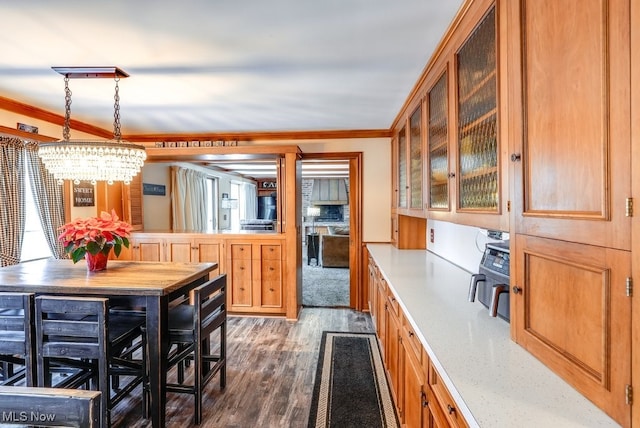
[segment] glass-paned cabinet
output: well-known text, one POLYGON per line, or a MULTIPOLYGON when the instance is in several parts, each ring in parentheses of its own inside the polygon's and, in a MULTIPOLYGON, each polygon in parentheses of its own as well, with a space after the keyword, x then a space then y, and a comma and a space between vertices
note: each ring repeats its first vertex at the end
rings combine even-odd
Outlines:
POLYGON ((448 134, 448 113, 447 90, 447 72, 445 72, 434 85, 428 93, 427 97, 428 109, 428 141, 429 171, 430 175, 429 186, 429 200, 428 204, 430 209, 449 209, 449 189, 448 134))
POLYGON ((457 53, 458 137, 458 209, 463 210, 473 210, 497 212, 499 205, 498 147, 497 136, 496 22, 495 9, 493 7, 457 53))
POLYGON ((398 202, 398 208, 407 208, 408 194, 407 159, 407 148, 406 127, 403 127, 399 133, 398 138, 398 202))
POLYGON ((410 117, 409 124, 410 135, 409 140, 410 162, 409 166, 410 184, 410 209, 422 209, 423 193, 423 172, 422 149, 422 108, 419 106, 410 117))

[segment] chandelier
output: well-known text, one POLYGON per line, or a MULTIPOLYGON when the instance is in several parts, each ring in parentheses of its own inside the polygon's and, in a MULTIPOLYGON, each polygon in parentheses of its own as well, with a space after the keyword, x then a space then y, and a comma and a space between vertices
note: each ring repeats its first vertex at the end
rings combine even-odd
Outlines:
POLYGON ((40 144, 38 153, 47 169, 61 185, 66 180, 72 180, 76 185, 81 181, 88 181, 94 184, 98 181, 107 181, 109 185, 119 180, 128 185, 134 176, 139 173, 147 156, 143 146, 129 143, 121 140, 120 121, 119 90, 118 83, 121 78, 125 78, 129 75, 117 67, 52 67, 57 72, 64 75, 65 87, 65 116, 62 140, 40 144), (70 140, 70 119, 71 93, 68 82, 70 78, 105 78, 113 77, 115 81, 114 112, 114 135, 113 140, 70 140))

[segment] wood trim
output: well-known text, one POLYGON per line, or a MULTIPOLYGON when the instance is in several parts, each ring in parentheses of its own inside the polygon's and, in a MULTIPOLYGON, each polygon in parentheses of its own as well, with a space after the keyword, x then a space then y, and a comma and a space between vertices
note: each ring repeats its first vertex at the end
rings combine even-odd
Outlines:
POLYGON ((0 125, 0 133, 18 137, 33 141, 44 142, 56 141, 58 139, 51 137, 44 135, 31 133, 8 127, 0 125))
POLYGON ((367 297, 365 288, 363 278, 367 276, 367 264, 363 262, 362 224, 363 190, 363 180, 362 176, 363 162, 363 152, 334 152, 330 153, 302 153, 302 159, 345 159, 349 160, 349 193, 350 215, 349 221, 350 233, 349 251, 350 287, 350 308, 361 311, 367 307, 367 297))
POLYGON ((272 131, 250 132, 218 132, 186 134, 131 134, 123 135, 123 138, 132 142, 145 143, 149 143, 161 141, 190 141, 194 140, 205 141, 209 140, 214 141, 220 140, 245 141, 301 140, 332 139, 371 138, 385 138, 391 136, 391 129, 365 129, 363 130, 319 130, 297 131, 272 131))
MULTIPOLYGON (((631 426, 640 426, 640 405, 638 404, 640 387, 640 352, 640 292, 637 285, 632 297, 632 324, 631 328, 632 338, 631 352, 632 382, 636 393, 635 404, 631 406, 631 426)), ((640 81, 632 77, 630 82, 631 102, 631 171, 638 171, 640 167, 640 120, 636 120, 640 113, 640 81)), ((640 2, 630 1, 630 34, 631 76, 640 76, 640 2)), ((640 239, 640 215, 636 214, 632 217, 632 230, 631 242, 635 243, 632 249, 632 276, 637 284, 640 277, 640 252, 637 245, 640 239)), ((640 199, 638 192, 640 192, 640 174, 631 173, 631 196, 635 199, 637 204, 640 199)))
POLYGON ((299 147, 295 145, 252 145, 248 146, 230 146, 208 147, 194 147, 164 148, 146 147, 147 161, 212 161, 224 159, 227 156, 232 155, 236 156, 241 155, 246 155, 247 157, 256 158, 262 157, 267 158, 275 158, 281 155, 292 153, 299 157, 302 153, 299 147))
MULTIPOLYGON (((0 96, 0 109, 8 111, 61 126, 64 126, 64 116, 59 114, 55 113, 5 97, 0 96)), ((110 139, 113 138, 113 132, 78 120, 70 119, 70 128, 74 130, 94 135, 97 137, 110 139)))

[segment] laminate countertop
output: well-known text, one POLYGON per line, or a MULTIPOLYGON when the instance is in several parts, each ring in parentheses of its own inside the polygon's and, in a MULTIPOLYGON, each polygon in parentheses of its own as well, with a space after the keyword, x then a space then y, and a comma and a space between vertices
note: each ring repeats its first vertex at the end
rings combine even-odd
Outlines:
POLYGON ((471 303, 467 301, 470 273, 433 253, 423 250, 400 250, 388 244, 368 244, 367 248, 420 339, 430 358, 470 426, 491 427, 616 427, 618 424, 523 348, 510 339, 509 324, 501 319, 490 317, 486 308, 478 302, 471 303))

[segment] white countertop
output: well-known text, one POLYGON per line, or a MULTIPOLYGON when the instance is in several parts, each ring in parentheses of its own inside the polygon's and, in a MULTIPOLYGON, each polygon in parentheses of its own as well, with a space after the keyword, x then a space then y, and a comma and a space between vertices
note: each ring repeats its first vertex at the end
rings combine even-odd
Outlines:
POLYGON ((467 299, 470 273, 434 254, 424 250, 399 250, 388 244, 368 244, 368 249, 417 333, 430 358, 470 426, 491 427, 615 427, 619 425, 523 348, 510 339, 509 324, 501 319, 490 317, 486 308, 479 302, 470 303, 467 299))

